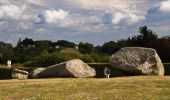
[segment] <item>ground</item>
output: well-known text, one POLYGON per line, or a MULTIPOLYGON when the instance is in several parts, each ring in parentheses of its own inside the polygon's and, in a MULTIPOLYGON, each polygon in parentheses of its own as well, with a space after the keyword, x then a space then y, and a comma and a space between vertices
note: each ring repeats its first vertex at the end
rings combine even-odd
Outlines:
POLYGON ((170 99, 170 77, 168 76, 164 77, 152 76, 141 76, 135 77, 137 76, 133 77, 123 77, 107 79, 101 78, 100 79, 92 78, 79 79, 75 78, 68 78, 46 79, 24 80, 1 80, 0 83, 0 100, 43 100, 41 99, 50 100, 166 100, 170 99))

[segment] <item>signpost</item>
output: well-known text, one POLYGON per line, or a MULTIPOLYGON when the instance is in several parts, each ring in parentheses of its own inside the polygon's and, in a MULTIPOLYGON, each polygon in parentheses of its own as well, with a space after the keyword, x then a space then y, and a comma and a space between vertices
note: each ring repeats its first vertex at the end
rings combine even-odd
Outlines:
POLYGON ((78 50, 80 48, 77 46, 74 47, 78 50))
POLYGON ((11 64, 12 64, 11 60, 8 60, 7 63, 7 67, 10 68, 11 68, 11 64))

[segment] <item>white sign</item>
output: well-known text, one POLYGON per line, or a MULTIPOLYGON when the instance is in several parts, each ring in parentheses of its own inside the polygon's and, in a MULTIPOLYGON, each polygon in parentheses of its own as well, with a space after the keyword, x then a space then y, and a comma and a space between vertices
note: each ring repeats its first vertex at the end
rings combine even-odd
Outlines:
POLYGON ((78 50, 80 48, 77 46, 74 47, 78 50))
POLYGON ((56 46, 56 49, 61 48, 58 46, 56 46))
POLYGON ((11 64, 12 64, 11 60, 8 60, 7 63, 7 67, 10 68, 11 68, 11 64))

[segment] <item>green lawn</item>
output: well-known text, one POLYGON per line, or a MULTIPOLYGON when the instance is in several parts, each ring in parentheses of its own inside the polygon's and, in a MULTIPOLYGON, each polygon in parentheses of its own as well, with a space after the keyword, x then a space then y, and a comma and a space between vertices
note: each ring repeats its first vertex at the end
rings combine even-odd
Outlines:
POLYGON ((136 77, 124 77, 120 78, 102 79, 89 78, 85 79, 67 78, 49 79, 29 80, 1 80, 0 83, 0 100, 53 100, 169 100, 170 98, 170 77, 164 77, 144 76, 140 76, 136 77))

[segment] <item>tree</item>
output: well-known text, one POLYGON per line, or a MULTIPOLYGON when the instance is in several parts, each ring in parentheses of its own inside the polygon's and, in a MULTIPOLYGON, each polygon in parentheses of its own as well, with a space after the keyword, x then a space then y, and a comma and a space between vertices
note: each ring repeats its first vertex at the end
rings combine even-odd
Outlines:
POLYGON ((149 47, 152 42, 158 39, 158 36, 151 30, 147 28, 149 27, 146 26, 141 27, 139 28, 139 32, 140 34, 139 35, 135 35, 131 38, 128 38, 128 43, 132 46, 138 46, 145 47, 149 47))
POLYGON ((54 46, 66 47, 69 48, 67 47, 71 48, 75 48, 76 44, 75 43, 64 40, 58 40, 55 44, 54 46))
POLYGON ((160 57, 163 62, 170 62, 170 37, 162 37, 164 38, 160 38, 153 42, 151 46, 152 48, 156 49, 156 50, 158 53, 160 57))
POLYGON ((35 42, 35 47, 39 49, 41 51, 39 52, 46 50, 48 50, 51 46, 52 42, 48 40, 38 40, 36 41, 35 42))
POLYGON ((102 54, 102 50, 101 49, 102 47, 98 45, 99 46, 94 47, 94 53, 98 54, 102 54))
POLYGON ((10 61, 15 62, 16 59, 15 54, 12 49, 4 48, 0 48, 0 64, 6 64, 7 60, 12 60, 10 61))
POLYGON ((130 45, 127 40, 128 39, 122 39, 117 41, 117 45, 121 47, 119 48, 127 47, 131 46, 130 45))
POLYGON ((139 32, 141 35, 141 45, 143 46, 147 46, 145 47, 149 46, 149 44, 153 41, 158 39, 158 36, 151 30, 146 27, 148 26, 144 26, 139 28, 139 32))
POLYGON ((48 46, 47 48, 45 43, 38 42, 37 44, 37 41, 33 41, 32 39, 26 38, 25 38, 22 42, 20 38, 19 40, 16 47, 14 48, 13 49, 15 53, 15 55, 17 58, 16 62, 17 61, 19 63, 23 63, 28 61, 39 55, 42 51, 48 49, 48 46), (37 47, 34 46, 36 45, 37 47))
POLYGON ((34 41, 32 39, 26 38, 22 41, 22 45, 26 47, 34 45, 34 41))
POLYGON ((93 49, 93 44, 80 42, 78 46, 79 50, 79 52, 85 54, 89 54, 93 52, 94 48, 93 49))
POLYGON ((102 47, 102 51, 103 53, 112 54, 119 50, 121 47, 119 45, 118 46, 116 42, 112 41, 104 43, 102 47))
POLYGON ((0 41, 0 48, 5 48, 12 49, 13 46, 11 45, 13 44, 7 43, 0 41))

